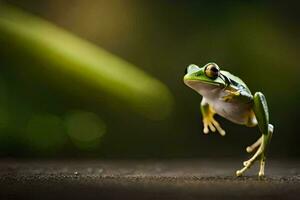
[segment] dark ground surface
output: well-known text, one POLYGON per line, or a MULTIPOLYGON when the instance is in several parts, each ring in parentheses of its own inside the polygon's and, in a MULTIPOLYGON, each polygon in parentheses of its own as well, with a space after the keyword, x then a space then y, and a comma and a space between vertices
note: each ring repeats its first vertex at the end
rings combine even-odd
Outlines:
POLYGON ((159 161, 151 160, 144 160, 140 161, 132 160, 79 160, 42 161, 10 160, 0 160, 0 199, 183 199, 187 200, 196 199, 300 199, 300 162, 288 160, 268 160, 266 168, 266 178, 259 180, 256 175, 257 167, 253 167, 245 176, 239 178, 235 177, 235 170, 241 166, 241 160, 233 159, 213 160, 163 160, 159 161))

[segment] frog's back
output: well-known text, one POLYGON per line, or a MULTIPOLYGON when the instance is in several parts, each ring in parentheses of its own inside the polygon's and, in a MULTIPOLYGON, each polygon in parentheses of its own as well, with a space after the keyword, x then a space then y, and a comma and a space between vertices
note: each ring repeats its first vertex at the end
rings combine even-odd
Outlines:
POLYGON ((230 79, 231 83, 235 86, 241 89, 244 89, 251 94, 251 92, 249 88, 247 86, 243 81, 243 80, 238 77, 234 75, 229 72, 221 70, 221 73, 226 76, 226 77, 230 79))

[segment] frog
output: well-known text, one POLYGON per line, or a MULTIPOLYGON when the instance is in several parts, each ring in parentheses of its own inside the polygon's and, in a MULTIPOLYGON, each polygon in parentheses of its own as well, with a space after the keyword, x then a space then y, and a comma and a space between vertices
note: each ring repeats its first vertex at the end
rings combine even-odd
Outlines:
POLYGON ((217 64, 213 62, 210 62, 202 67, 192 64, 187 66, 183 80, 184 84, 198 93, 203 97, 200 104, 200 110, 202 115, 203 129, 204 134, 208 134, 210 132, 218 132, 221 136, 225 136, 226 132, 221 126, 219 122, 214 117, 216 114, 236 124, 243 125, 249 127, 258 127, 261 135, 254 143, 246 147, 246 151, 254 154, 249 159, 243 162, 243 167, 236 171, 236 176, 241 176, 257 161, 259 161, 259 168, 258 177, 265 177, 265 169, 266 155, 274 130, 274 126, 269 123, 269 111, 266 99, 262 92, 255 92, 253 95, 250 90, 244 82, 238 77, 225 70, 221 70, 217 64))

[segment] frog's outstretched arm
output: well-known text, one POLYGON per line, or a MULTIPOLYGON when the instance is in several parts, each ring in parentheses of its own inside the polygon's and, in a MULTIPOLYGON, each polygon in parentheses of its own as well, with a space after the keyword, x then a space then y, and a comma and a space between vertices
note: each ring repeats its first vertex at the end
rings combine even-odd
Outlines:
POLYGON ((214 132, 217 130, 220 134, 220 135, 224 136, 226 134, 224 130, 222 129, 220 125, 214 118, 215 111, 213 109, 206 101, 204 97, 201 102, 200 107, 203 118, 203 123, 204 127, 203 132, 206 134, 208 134, 210 129, 213 133, 214 132))
MULTIPOLYGON (((237 176, 238 176, 242 175, 244 171, 251 167, 254 162, 258 159, 260 159, 260 166, 259 177, 264 176, 264 170, 266 155, 267 148, 270 142, 273 132, 273 125, 269 124, 269 116, 267 104, 266 100, 264 96, 261 92, 256 92, 253 98, 253 110, 255 114, 258 124, 259 130, 260 130, 262 134, 261 138, 257 142, 253 144, 253 148, 257 147, 259 144, 259 147, 254 155, 248 160, 244 162, 244 168, 241 169, 236 172, 237 176)), ((253 149, 248 149, 249 151, 253 149)))

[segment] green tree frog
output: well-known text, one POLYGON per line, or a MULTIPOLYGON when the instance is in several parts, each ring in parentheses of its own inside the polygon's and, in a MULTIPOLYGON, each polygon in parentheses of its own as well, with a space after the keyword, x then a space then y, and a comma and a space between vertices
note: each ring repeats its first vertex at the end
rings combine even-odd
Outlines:
POLYGON ((221 70, 217 64, 213 63, 209 63, 201 68, 196 65, 192 64, 187 67, 185 76, 184 76, 183 80, 185 84, 203 96, 200 107, 203 118, 204 127, 203 131, 206 135, 210 131, 214 132, 217 131, 223 136, 225 135, 225 131, 221 127, 219 123, 214 119, 214 115, 217 114, 237 124, 244 125, 251 127, 258 125, 260 131, 262 135, 255 143, 247 147, 246 152, 250 153, 256 150, 253 156, 242 164, 245 166, 241 169, 236 171, 236 175, 240 176, 258 160, 260 161, 259 177, 264 176, 264 171, 267 148, 270 142, 273 132, 273 126, 269 122, 269 114, 267 104, 265 97, 261 92, 256 92, 253 96, 246 84, 239 78, 226 71, 221 70))

